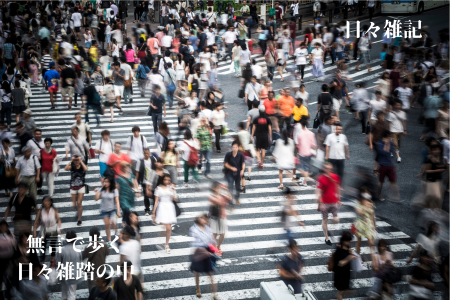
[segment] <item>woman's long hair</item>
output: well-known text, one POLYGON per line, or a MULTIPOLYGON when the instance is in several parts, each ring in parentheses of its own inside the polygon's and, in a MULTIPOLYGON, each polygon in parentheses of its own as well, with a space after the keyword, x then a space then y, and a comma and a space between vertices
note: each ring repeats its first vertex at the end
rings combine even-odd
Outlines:
POLYGON ((126 50, 126 51, 133 50, 132 44, 131 43, 127 43, 126 50))

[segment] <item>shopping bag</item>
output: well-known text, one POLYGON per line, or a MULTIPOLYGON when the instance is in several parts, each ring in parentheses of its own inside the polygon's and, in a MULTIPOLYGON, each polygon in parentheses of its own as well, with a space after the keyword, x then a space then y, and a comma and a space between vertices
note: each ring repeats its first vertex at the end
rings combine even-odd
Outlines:
POLYGON ((234 62, 235 61, 232 61, 229 68, 229 72, 232 73, 235 71, 234 62))
POLYGON ((362 271, 363 267, 361 260, 360 254, 359 256, 356 252, 353 252, 353 255, 357 257, 351 260, 351 270, 355 272, 359 272, 362 271))
POLYGON ((314 120, 313 124, 313 128, 315 129, 319 127, 320 123, 319 118, 319 113, 317 113, 314 120))

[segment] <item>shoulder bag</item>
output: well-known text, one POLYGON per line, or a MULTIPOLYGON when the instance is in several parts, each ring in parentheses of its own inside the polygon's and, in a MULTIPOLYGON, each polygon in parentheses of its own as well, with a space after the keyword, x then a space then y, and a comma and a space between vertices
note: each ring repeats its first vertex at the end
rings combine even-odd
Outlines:
POLYGON ((128 79, 124 79, 124 87, 131 87, 132 85, 132 75, 130 71, 129 77, 128 79))
POLYGON ((146 54, 144 50, 143 52, 142 49, 145 45, 145 43, 143 43, 143 44, 139 50, 138 53, 138 58, 145 58, 146 54))

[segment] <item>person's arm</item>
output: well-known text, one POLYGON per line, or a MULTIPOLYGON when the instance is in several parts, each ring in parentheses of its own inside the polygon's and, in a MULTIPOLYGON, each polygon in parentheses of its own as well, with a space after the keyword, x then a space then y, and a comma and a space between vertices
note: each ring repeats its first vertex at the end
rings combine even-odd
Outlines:
POLYGON ((327 145, 326 145, 325 160, 328 160, 329 154, 329 148, 331 148, 327 145))
MULTIPOLYGON (((38 228, 40 224, 40 220, 41 210, 43 209, 39 209, 37 212, 36 217, 33 228, 33 237, 36 238, 36 236, 37 228, 38 228)), ((6 218, 6 213, 5 215, 5 220, 6 218)))
POLYGON ((119 217, 123 216, 121 214, 120 203, 119 198, 120 197, 116 196, 114 198, 116 204, 117 216, 119 217))
POLYGON ((73 156, 71 160, 65 167, 64 170, 69 171, 71 170, 71 165, 73 161, 73 156))
POLYGON ((100 199, 101 195, 101 189, 97 191, 94 198, 96 201, 100 199))
POLYGON ((163 105, 164 117, 166 117, 166 107, 164 102, 163 105))
POLYGON ((158 206, 159 201, 159 197, 157 196, 155 196, 155 202, 152 214, 152 219, 155 220, 156 216, 156 210, 158 206))
POLYGON ((356 258, 356 256, 352 254, 350 254, 344 259, 339 261, 338 264, 341 268, 342 267, 349 263, 351 260, 356 258))
POLYGON ((36 177, 35 181, 38 182, 40 182, 40 176, 41 168, 36 168, 36 177))
POLYGON ((405 120, 402 120, 403 130, 404 128, 403 135, 406 136, 407 135, 406 122, 405 120))
POLYGON ((344 146, 345 151, 347 159, 350 159, 349 152, 349 148, 347 144, 346 146, 344 146))

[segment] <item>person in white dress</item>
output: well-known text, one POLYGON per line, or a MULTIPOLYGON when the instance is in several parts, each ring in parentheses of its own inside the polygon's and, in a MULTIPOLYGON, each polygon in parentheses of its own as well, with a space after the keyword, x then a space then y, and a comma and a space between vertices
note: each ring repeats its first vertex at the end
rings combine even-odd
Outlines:
POLYGON ((289 138, 286 129, 283 129, 282 134, 282 138, 277 140, 276 143, 275 148, 273 152, 273 157, 275 158, 279 172, 279 178, 280 182, 279 189, 284 189, 283 182, 283 170, 292 170, 295 168, 294 145, 293 140, 289 138))
POLYGON ((176 73, 176 79, 178 82, 180 88, 181 86, 181 81, 186 79, 185 70, 185 63, 183 59, 181 54, 177 54, 177 60, 174 62, 175 66, 174 66, 176 73))
POLYGON ((155 191, 155 202, 153 211, 152 216, 153 220, 161 224, 165 227, 165 234, 166 238, 165 249, 168 254, 172 253, 169 247, 169 242, 172 230, 171 225, 177 223, 177 219, 175 206, 174 201, 177 201, 176 191, 171 183, 170 174, 163 175, 163 183, 158 186, 155 191))

